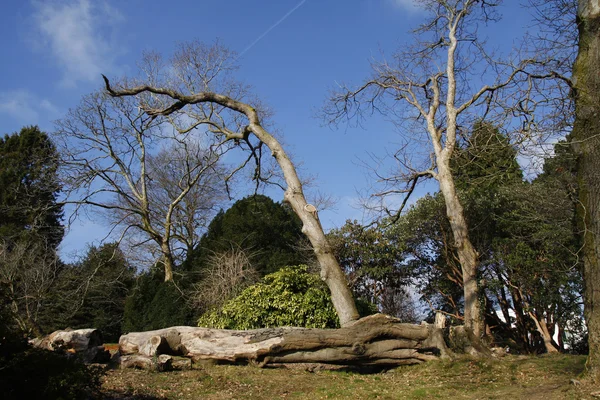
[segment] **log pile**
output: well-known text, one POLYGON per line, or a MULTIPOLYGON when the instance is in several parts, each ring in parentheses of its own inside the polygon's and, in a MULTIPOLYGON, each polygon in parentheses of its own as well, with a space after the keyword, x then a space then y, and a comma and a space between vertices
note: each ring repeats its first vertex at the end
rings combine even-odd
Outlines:
POLYGON ((131 333, 121 336, 119 343, 119 360, 121 367, 139 367, 149 369, 164 369, 189 367, 189 361, 198 362, 205 360, 220 363, 251 363, 263 366, 275 364, 308 363, 389 367, 420 363, 449 355, 441 329, 429 324, 417 325, 402 323, 397 319, 381 314, 376 314, 359 320, 351 325, 340 329, 270 328, 243 331, 181 326, 152 331, 131 333), (182 365, 181 357, 185 357, 182 365))

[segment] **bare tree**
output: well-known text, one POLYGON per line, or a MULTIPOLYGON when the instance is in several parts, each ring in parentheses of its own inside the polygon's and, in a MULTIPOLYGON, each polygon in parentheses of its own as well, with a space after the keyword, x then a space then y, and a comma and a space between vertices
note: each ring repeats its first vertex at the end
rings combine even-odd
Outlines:
MULTIPOLYGON (((172 221, 172 250, 179 259, 183 260, 198 245, 202 231, 206 228, 214 216, 218 206, 228 200, 223 180, 227 173, 225 167, 220 163, 215 163, 211 168, 198 176, 198 180, 173 211, 172 221)), ((154 219, 159 220, 163 211, 168 209, 171 203, 186 186, 184 177, 188 176, 194 167, 207 164, 206 160, 210 160, 213 155, 199 143, 192 142, 175 146, 171 145, 161 150, 156 154, 148 158, 149 174, 152 178, 148 186, 150 201, 154 204, 153 209, 159 211, 154 219)))
POLYGON ((227 151, 227 147, 210 141, 205 147, 201 143, 205 138, 202 132, 192 129, 180 133, 177 129, 178 121, 163 119, 158 120, 142 111, 133 99, 111 97, 105 93, 94 93, 85 97, 77 108, 70 110, 65 118, 57 122, 55 137, 61 156, 61 176, 67 196, 66 203, 76 204, 74 218, 83 206, 89 206, 103 210, 111 223, 113 230, 120 229, 120 238, 130 235, 146 235, 137 242, 151 241, 159 248, 165 272, 165 281, 171 280, 179 242, 183 244, 182 252, 189 250, 197 241, 199 224, 206 220, 204 213, 211 209, 224 191, 217 189, 216 181, 222 172, 218 159, 227 151))
MULTIPOLYGON (((502 127, 508 118, 518 115, 530 115, 550 99, 535 97, 543 77, 552 73, 536 74, 527 71, 535 63, 531 60, 512 59, 502 62, 497 61, 487 52, 480 32, 486 24, 497 19, 496 8, 500 1, 480 0, 423 0, 419 3, 429 16, 425 23, 414 31, 415 45, 395 54, 392 62, 373 63, 373 77, 356 89, 344 87, 333 94, 323 113, 328 122, 336 124, 342 121, 361 121, 367 113, 380 112, 393 118, 400 129, 406 132, 404 145, 392 155, 397 169, 387 175, 380 169, 376 171, 376 178, 382 187, 375 195, 381 210, 395 218, 399 216, 418 183, 429 178, 437 180, 445 201, 447 214, 452 230, 461 268, 464 294, 464 324, 478 336, 484 333, 483 313, 480 304, 478 281, 479 263, 478 254, 469 237, 467 220, 457 192, 451 164, 452 157, 460 140, 467 140, 469 131, 476 121, 488 121, 502 127), (400 206, 396 208, 386 206, 386 199, 401 197, 400 206)), ((535 129, 535 121, 526 119, 517 133, 526 134, 535 129)))
POLYGON ((233 173, 250 164, 254 165, 254 178, 257 183, 269 181, 263 170, 263 151, 268 149, 280 168, 284 182, 275 182, 284 190, 284 200, 288 202, 303 224, 303 231, 310 240, 321 267, 321 275, 330 288, 332 299, 342 326, 358 319, 358 313, 351 293, 347 286, 344 274, 332 253, 318 218, 316 207, 307 203, 302 186, 294 165, 276 137, 267 131, 267 126, 263 124, 264 109, 257 101, 250 98, 246 87, 235 81, 231 75, 234 55, 217 44, 209 46, 194 42, 181 46, 166 66, 157 56, 142 69, 145 74, 140 82, 126 82, 112 84, 105 77, 106 91, 117 100, 122 98, 136 102, 145 113, 143 119, 157 123, 166 120, 175 120, 186 124, 179 127, 179 131, 184 133, 200 126, 212 132, 222 145, 231 144, 247 151, 247 157, 233 173))
POLYGON ((578 0, 579 50, 573 69, 576 117, 573 129, 573 140, 578 160, 577 166, 579 187, 580 213, 583 230, 584 279, 585 287, 584 298, 585 302, 584 313, 588 328, 589 352, 586 369, 592 379, 600 383, 600 163, 600 76, 598 72, 600 68, 600 0, 578 0))
POLYGON ((212 308, 218 307, 228 300, 238 295, 242 290, 258 281, 260 276, 256 269, 252 266, 251 259, 252 255, 240 248, 232 247, 232 249, 226 252, 213 254, 208 257, 206 270, 203 271, 202 277, 198 283, 194 285, 193 290, 190 296, 194 306, 206 311, 212 308))
POLYGON ((39 322, 41 313, 45 310, 59 276, 60 266, 60 261, 52 247, 44 245, 42 241, 31 243, 26 241, 8 242, 3 240, 0 244, 0 281, 6 285, 11 306, 12 316, 23 333, 40 336, 43 332, 39 322))

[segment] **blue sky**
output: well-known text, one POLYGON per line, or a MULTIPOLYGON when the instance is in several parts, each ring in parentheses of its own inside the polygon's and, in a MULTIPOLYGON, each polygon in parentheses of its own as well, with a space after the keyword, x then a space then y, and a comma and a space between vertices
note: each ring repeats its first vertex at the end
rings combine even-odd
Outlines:
MULTIPOLYGON (((424 14, 408 0, 266 0, 178 1, 169 3, 149 0, 105 1, 100 0, 36 1, 6 0, 0 15, 0 41, 3 57, 0 67, 0 134, 13 133, 25 125, 36 124, 51 133, 54 120, 63 117, 68 109, 77 105, 81 96, 101 87, 101 73, 114 77, 135 74, 136 64, 144 50, 155 50, 168 56, 178 42, 194 39, 211 42, 219 38, 224 45, 241 54, 239 77, 254 88, 255 93, 275 111, 273 122, 283 135, 287 150, 303 165, 302 174, 316 175, 315 189, 336 197, 337 208, 320 213, 325 228, 341 226, 346 219, 362 219, 362 212, 352 206, 357 203, 357 192, 368 187, 366 171, 357 164, 370 153, 381 155, 394 146, 397 133, 393 125, 377 115, 367 121, 362 129, 333 129, 326 127, 314 116, 336 82, 358 83, 370 73, 370 59, 380 60, 411 39, 406 33, 420 21, 424 14)), ((502 12, 504 20, 490 31, 490 44, 508 50, 521 35, 530 18, 515 0, 506 0, 502 12)), ((100 238, 105 228, 84 219, 73 226, 65 241, 63 253, 84 248, 86 243, 100 238)), ((277 200, 282 200, 282 193, 268 193, 277 200)), ((436 190, 434 185, 420 191, 436 190)))

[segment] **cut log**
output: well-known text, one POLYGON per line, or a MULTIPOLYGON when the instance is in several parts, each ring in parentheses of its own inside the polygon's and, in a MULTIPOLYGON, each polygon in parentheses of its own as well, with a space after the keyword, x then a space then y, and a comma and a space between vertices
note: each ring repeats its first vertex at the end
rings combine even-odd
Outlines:
POLYGON ((338 329, 278 328, 270 328, 242 331, 180 326, 153 331, 132 333, 121 336, 119 343, 119 352, 127 361, 129 356, 141 356, 151 359, 163 354, 185 356, 196 362, 202 360, 232 363, 255 363, 261 366, 285 363, 316 363, 346 365, 369 365, 394 366, 420 363, 449 355, 440 329, 430 325, 417 325, 402 323, 398 319, 380 314, 361 319, 349 326, 338 329))
POLYGON ((34 339, 30 341, 32 346, 52 351, 60 351, 70 353, 74 353, 81 357, 85 363, 98 363, 107 362, 110 358, 110 353, 104 348, 102 335, 99 330, 91 328, 87 329, 72 330, 70 329, 56 331, 42 338, 34 339))

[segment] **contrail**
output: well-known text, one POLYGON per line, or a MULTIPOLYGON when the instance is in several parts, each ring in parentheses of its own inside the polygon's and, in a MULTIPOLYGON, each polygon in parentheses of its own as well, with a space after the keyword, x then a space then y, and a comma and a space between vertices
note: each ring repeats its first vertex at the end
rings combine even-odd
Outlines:
POLYGON ((237 57, 240 58, 268 34, 279 25, 308 0, 302 0, 293 8, 282 17, 275 23, 270 27, 255 40, 242 51, 237 57))

